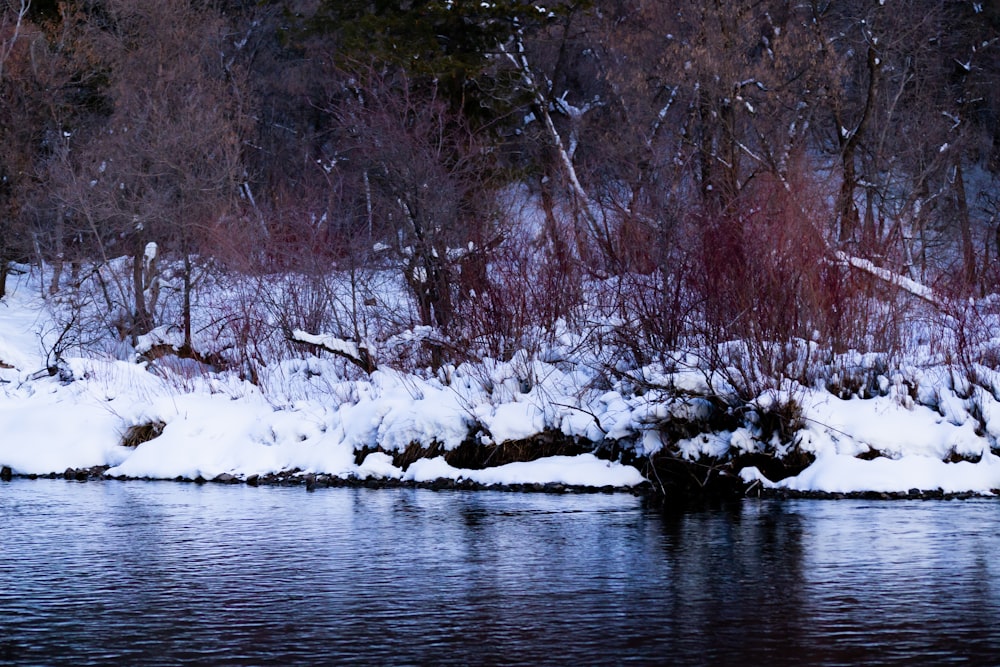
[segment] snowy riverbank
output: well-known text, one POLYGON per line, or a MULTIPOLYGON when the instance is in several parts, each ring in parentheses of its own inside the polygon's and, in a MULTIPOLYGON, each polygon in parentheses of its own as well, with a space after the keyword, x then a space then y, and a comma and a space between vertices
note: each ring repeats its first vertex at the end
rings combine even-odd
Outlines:
MULTIPOLYGON (((784 443, 749 419, 712 432, 671 436, 670 422, 694 423, 710 406, 698 390, 713 379, 696 372, 674 372, 659 382, 682 392, 637 391, 621 381, 601 388, 594 365, 557 349, 537 356, 516 355, 509 361, 464 365, 418 376, 381 368, 365 377, 350 377, 339 360, 316 357, 289 359, 273 366, 267 380, 252 384, 229 372, 206 371, 173 357, 141 362, 105 356, 63 354, 58 367, 46 355, 59 331, 48 312, 37 277, 30 273, 10 276, 0 311, 0 464, 16 474, 40 475, 109 465, 108 476, 168 479, 245 479, 293 470, 343 479, 412 481, 465 480, 478 485, 563 485, 581 487, 637 487, 654 469, 645 464, 668 451, 675 459, 692 462, 752 461, 755 453, 797 450, 809 464, 798 474, 773 482, 750 464, 737 471, 746 484, 793 491, 906 493, 912 490, 989 494, 1000 487, 1000 458, 990 450, 1000 434, 1000 404, 982 387, 958 387, 946 368, 931 366, 886 373, 876 398, 843 400, 821 388, 795 387, 770 399, 793 400, 800 410, 796 430, 784 443), (521 443, 527 452, 534 437, 553 433, 604 452, 544 456, 535 460, 481 461, 474 467, 455 466, 453 452, 478 445, 496 453, 502 444, 521 443)), ((643 369, 647 376, 664 370, 643 369)))

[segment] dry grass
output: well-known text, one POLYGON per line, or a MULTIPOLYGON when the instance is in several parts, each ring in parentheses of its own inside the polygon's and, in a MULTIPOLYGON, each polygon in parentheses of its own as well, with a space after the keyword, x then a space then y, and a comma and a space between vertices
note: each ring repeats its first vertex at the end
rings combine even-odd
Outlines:
POLYGON ((134 448, 145 442, 152 440, 161 435, 166 425, 163 421, 153 421, 142 424, 134 425, 129 427, 122 436, 121 445, 127 447, 134 448))

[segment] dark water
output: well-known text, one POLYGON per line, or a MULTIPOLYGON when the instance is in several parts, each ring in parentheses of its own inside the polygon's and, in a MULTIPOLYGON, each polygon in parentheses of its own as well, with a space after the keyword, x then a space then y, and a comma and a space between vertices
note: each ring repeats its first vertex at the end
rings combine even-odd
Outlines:
POLYGON ((0 664, 630 664, 1000 664, 1000 504, 990 501, 748 501, 728 508, 661 513, 630 496, 558 496, 394 490, 326 489, 311 493, 296 489, 130 482, 81 483, 17 480, 0 485, 0 664))

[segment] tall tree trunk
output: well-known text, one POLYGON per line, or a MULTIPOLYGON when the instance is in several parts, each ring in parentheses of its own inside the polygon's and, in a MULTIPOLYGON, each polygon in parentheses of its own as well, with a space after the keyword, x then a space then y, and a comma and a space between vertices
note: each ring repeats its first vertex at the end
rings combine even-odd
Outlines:
POLYGON ((865 252, 875 252, 878 248, 878 242, 880 238, 876 227, 874 211, 874 194, 871 187, 867 187, 865 194, 865 213, 861 231, 862 235, 862 247, 865 252))
POLYGON ((146 305, 145 294, 144 266, 145 260, 145 245, 137 234, 132 259, 132 275, 134 306, 134 315, 131 330, 132 345, 137 344, 137 336, 148 333, 150 329, 149 316, 146 305))
POLYGON ((722 198, 724 212, 731 213, 740 190, 739 175, 739 156, 736 135, 736 114, 731 101, 724 101, 719 109, 720 131, 720 151, 722 158, 722 168, 719 182, 722 190, 719 194, 722 198))
POLYGON ((841 148, 842 180, 837 209, 840 224, 839 239, 842 243, 853 239, 860 222, 858 211, 854 199, 854 194, 858 185, 857 167, 856 163, 857 151, 872 117, 878 89, 881 67, 881 62, 874 48, 869 46, 867 54, 868 84, 866 90, 865 105, 861 117, 853 131, 849 131, 842 125, 839 113, 834 114, 837 125, 837 133, 841 148))
POLYGON ((963 252, 964 276, 967 285, 971 287, 976 283, 977 277, 976 256, 972 237, 971 224, 967 200, 960 153, 956 159, 954 182, 955 193, 963 252))
POLYGON ((698 144, 700 189, 703 204, 715 213, 719 207, 715 205, 718 199, 717 188, 714 183, 713 174, 715 170, 714 160, 715 142, 714 133, 710 131, 711 108, 707 93, 699 90, 699 99, 698 112, 700 135, 698 144))
POLYGON ((189 352, 193 352, 192 339, 191 313, 192 269, 192 265, 189 252, 184 251, 184 258, 183 287, 183 305, 182 309, 183 331, 183 348, 189 352))
POLYGON ((61 276, 63 269, 65 250, 64 249, 64 211, 62 206, 59 206, 57 212, 53 231, 55 247, 55 255, 53 263, 53 271, 49 289, 49 294, 54 295, 58 292, 61 276))
POLYGON ((837 213, 840 224, 838 240, 842 243, 850 241, 854 238, 859 222, 859 216, 854 198, 854 193, 857 186, 857 179, 855 159, 856 155, 856 142, 850 141, 845 144, 842 153, 842 178, 841 187, 838 199, 837 213))

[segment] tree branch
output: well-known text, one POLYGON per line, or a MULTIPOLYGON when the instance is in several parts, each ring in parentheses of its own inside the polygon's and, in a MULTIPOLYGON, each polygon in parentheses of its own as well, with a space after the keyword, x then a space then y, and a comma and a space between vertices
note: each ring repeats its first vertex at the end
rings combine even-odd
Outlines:
POLYGON ((377 370, 377 366, 366 342, 362 341, 358 343, 348 341, 329 335, 314 335, 301 330, 294 330, 288 338, 291 341, 310 345, 326 351, 349 361, 370 374, 377 370))

